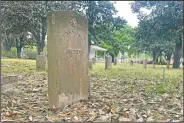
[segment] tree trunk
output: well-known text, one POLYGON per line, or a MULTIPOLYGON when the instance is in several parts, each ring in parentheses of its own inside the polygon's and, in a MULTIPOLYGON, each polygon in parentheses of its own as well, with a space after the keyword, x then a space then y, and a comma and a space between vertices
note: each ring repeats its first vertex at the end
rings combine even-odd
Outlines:
POLYGON ((173 68, 179 68, 180 64, 180 57, 182 46, 182 42, 181 39, 179 43, 176 43, 175 48, 174 59, 173 68))
POLYGON ((152 54, 153 61, 155 61, 156 54, 154 50, 153 49, 152 54))
POLYGON ((155 68, 155 64, 156 60, 155 57, 156 59, 156 53, 153 49, 152 53, 154 54, 152 54, 153 58, 152 62, 153 68, 155 68))
POLYGON ((42 18, 42 44, 44 49, 45 44, 45 40, 46 32, 46 19, 42 18))
POLYGON ((112 57, 112 61, 110 62, 114 62, 114 54, 112 54, 111 57, 112 57))
POLYGON ((162 54, 160 54, 160 63, 162 66, 162 54))
POLYGON ((11 49, 10 40, 9 42, 8 38, 6 38, 3 43, 3 47, 5 51, 10 51, 11 49))
POLYGON ((16 47, 17 51, 17 57, 20 58, 21 58, 21 47, 16 47))
POLYGON ((23 36, 20 36, 20 39, 16 39, 16 43, 17 55, 18 58, 21 58, 21 48, 24 46, 23 43, 24 45, 23 36))
POLYGON ((158 60, 160 53, 158 52, 156 52, 155 60, 155 64, 158 64, 158 60))
POLYGON ((160 53, 155 51, 153 51, 153 64, 158 64, 158 58, 160 53))
POLYGON ((169 69, 170 64, 170 60, 167 60, 167 64, 166 68, 169 69))
POLYGON ((165 56, 167 56, 166 61, 167 59, 167 67, 165 68, 169 69, 171 56, 171 53, 169 53, 165 56))
POLYGON ((36 40, 37 44, 37 53, 39 56, 41 51, 42 53, 44 46, 42 40, 40 40, 40 36, 41 35, 37 36, 36 40))
POLYGON ((39 56, 41 51, 42 53, 45 45, 45 41, 44 43, 45 39, 45 35, 46 35, 45 29, 44 25, 45 27, 44 22, 44 21, 42 18, 42 24, 41 28, 37 33, 36 37, 37 47, 37 52, 39 56))
POLYGON ((152 64, 153 64, 153 69, 155 69, 155 65, 154 60, 152 64))

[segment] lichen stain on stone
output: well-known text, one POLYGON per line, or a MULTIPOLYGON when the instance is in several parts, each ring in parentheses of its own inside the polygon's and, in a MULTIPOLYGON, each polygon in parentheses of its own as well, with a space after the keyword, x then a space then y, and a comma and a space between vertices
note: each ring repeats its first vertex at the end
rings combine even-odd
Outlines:
POLYGON ((80 100, 80 96, 76 94, 70 94, 60 93, 62 94, 58 95, 59 100, 58 101, 58 106, 62 107, 68 105, 69 105, 80 100))

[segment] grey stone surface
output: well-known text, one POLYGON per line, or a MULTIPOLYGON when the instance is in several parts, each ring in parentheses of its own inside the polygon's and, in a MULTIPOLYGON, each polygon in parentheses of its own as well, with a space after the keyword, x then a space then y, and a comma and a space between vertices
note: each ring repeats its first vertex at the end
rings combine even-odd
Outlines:
POLYGON ((88 69, 88 22, 85 18, 74 12, 70 11, 59 11, 57 12, 52 12, 48 14, 47 38, 48 68, 48 90, 49 100, 50 106, 61 107, 83 99, 88 99, 89 94, 88 69))

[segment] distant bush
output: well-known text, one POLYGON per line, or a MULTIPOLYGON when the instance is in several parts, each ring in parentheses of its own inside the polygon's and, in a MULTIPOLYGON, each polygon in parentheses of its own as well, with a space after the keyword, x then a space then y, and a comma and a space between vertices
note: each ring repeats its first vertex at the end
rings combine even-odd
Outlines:
POLYGON ((36 59, 37 53, 37 51, 36 46, 31 46, 33 47, 27 46, 25 46, 24 51, 25 55, 26 53, 26 58, 29 59, 36 59))
POLYGON ((27 58, 30 59, 36 59, 37 53, 38 52, 30 52, 28 53, 27 54, 27 58))
POLYGON ((14 47, 12 47, 10 51, 8 51, 2 50, 2 55, 3 57, 12 58, 17 58, 17 49, 14 47))
POLYGON ((163 57, 160 63, 162 65, 166 65, 167 63, 166 59, 164 58, 163 57))

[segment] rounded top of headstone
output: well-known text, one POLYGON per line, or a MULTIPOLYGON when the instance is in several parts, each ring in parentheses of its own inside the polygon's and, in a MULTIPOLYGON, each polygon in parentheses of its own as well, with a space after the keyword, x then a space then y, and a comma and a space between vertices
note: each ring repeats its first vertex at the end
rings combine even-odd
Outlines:
POLYGON ((80 14, 75 11, 67 10, 63 11, 56 11, 48 12, 47 16, 50 16, 54 14, 61 13, 65 13, 66 15, 66 13, 71 14, 74 13, 72 14, 79 15, 84 18, 88 21, 88 19, 86 18, 87 17, 80 14))

